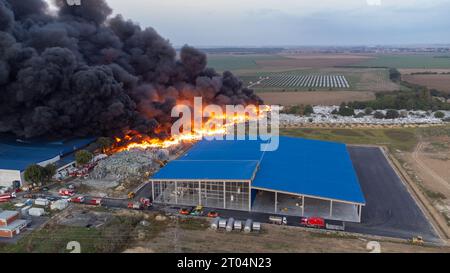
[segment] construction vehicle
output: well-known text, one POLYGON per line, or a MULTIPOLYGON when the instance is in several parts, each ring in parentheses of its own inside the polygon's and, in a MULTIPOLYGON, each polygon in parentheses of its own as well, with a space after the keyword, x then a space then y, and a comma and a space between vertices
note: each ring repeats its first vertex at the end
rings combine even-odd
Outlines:
POLYGON ((286 217, 270 216, 269 218, 269 222, 272 224, 283 225, 287 225, 287 219, 286 217))
POLYGON ((190 215, 195 216, 201 216, 203 213, 203 206, 199 205, 195 207, 190 213, 190 215))
POLYGON ((415 236, 411 238, 411 243, 415 245, 424 245, 425 242, 424 241, 422 236, 415 236))
POLYGON ((300 224, 301 225, 305 227, 314 228, 318 228, 323 229, 326 227, 324 219, 319 217, 305 217, 301 219, 300 224))
POLYGON ((135 193, 133 192, 129 192, 127 196, 128 196, 128 199, 133 199, 135 197, 135 193))

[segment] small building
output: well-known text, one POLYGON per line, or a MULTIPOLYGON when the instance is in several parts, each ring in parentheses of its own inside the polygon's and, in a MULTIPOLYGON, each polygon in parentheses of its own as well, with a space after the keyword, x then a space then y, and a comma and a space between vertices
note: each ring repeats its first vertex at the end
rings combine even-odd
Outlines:
POLYGON ((45 141, 26 141, 9 138, 2 138, 0 141, 0 186, 7 187, 18 187, 23 186, 24 180, 24 172, 27 167, 34 164, 45 166, 51 164, 57 164, 58 171, 71 165, 74 161, 73 153, 82 148, 95 141, 95 138, 79 139, 74 139, 66 141, 55 141, 51 142, 45 141))
POLYGON ((15 211, 1 211, 0 214, 0 227, 8 226, 10 224, 15 221, 19 218, 19 213, 15 211))
POLYGON ((19 213, 15 211, 1 211, 0 214, 0 237, 7 238, 11 238, 21 233, 22 230, 27 227, 28 222, 25 220, 19 219, 19 213))

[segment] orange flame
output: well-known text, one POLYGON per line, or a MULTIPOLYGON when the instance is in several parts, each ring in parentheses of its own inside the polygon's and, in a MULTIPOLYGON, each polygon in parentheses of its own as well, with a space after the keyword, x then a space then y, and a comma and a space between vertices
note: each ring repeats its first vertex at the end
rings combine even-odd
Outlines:
POLYGON ((200 129, 194 129, 190 132, 183 132, 182 134, 174 135, 166 139, 152 138, 148 136, 142 135, 136 132, 131 132, 123 137, 123 139, 115 136, 115 140, 118 147, 114 150, 117 152, 134 149, 142 149, 142 150, 154 148, 167 148, 188 142, 191 143, 200 140, 206 136, 222 135, 226 134, 229 127, 234 128, 234 125, 260 119, 266 113, 270 111, 270 106, 260 106, 252 115, 235 113, 232 117, 225 114, 218 115, 212 114, 210 118, 204 123, 200 129))

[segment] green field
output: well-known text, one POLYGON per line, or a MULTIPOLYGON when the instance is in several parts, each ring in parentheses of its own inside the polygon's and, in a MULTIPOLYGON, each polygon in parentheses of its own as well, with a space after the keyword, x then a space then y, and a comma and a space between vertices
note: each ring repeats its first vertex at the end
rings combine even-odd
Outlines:
POLYGON ((334 141, 350 144, 358 144, 383 145, 395 150, 409 151, 413 150, 418 140, 417 136, 418 134, 417 129, 413 128, 385 129, 358 129, 360 128, 345 129, 299 128, 293 128, 291 129, 282 129, 281 134, 312 139, 334 141))
POLYGON ((241 55, 209 54, 208 57, 208 66, 213 68, 220 72, 227 70, 237 73, 241 70, 257 70, 261 68, 257 63, 257 61, 262 60, 272 60, 283 59, 285 58, 277 55, 241 55))
POLYGON ((373 59, 368 60, 360 63, 356 66, 367 67, 383 67, 404 68, 439 69, 443 69, 450 68, 450 58, 444 58, 434 55, 428 55, 424 54, 420 55, 419 54, 415 55, 380 55, 373 59))

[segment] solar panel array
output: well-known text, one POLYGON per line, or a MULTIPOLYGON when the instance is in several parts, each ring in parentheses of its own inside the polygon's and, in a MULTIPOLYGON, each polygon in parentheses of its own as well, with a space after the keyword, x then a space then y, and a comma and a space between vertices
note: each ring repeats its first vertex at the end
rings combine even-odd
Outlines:
POLYGON ((259 86, 272 87, 303 87, 326 88, 349 88, 350 86, 348 81, 345 76, 339 75, 306 75, 284 74, 279 74, 266 77, 265 79, 261 80, 259 86))

